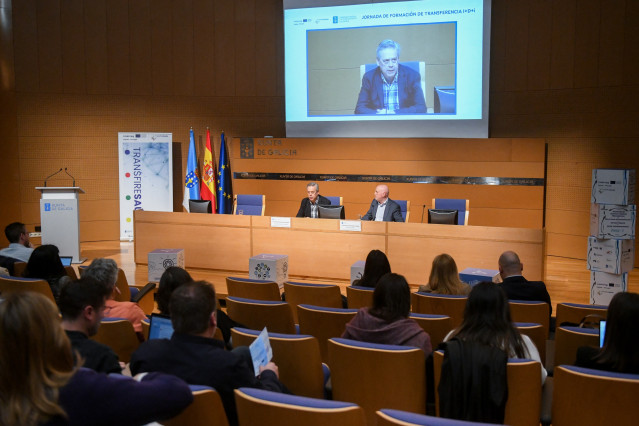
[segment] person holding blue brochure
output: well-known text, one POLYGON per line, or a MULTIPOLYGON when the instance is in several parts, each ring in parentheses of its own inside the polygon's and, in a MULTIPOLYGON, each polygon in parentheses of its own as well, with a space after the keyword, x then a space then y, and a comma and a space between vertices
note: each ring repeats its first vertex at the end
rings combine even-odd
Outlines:
POLYGON ((176 289, 171 296, 169 304, 174 332, 171 339, 157 339, 144 342, 132 355, 130 366, 132 374, 144 372, 161 372, 175 375, 190 384, 211 386, 219 393, 230 425, 238 424, 234 394, 234 388, 249 387, 278 392, 289 392, 280 381, 277 364, 270 362, 259 368, 259 376, 255 376, 248 349, 244 347, 242 353, 225 351, 223 342, 213 338, 217 327, 216 297, 213 285, 203 280, 183 285, 176 289))
POLYGON ((354 114, 405 114, 426 113, 427 109, 421 85, 421 78, 420 73, 399 63, 400 45, 393 40, 387 39, 379 43, 376 53, 376 60, 378 67, 365 73, 362 79, 362 84, 354 114))

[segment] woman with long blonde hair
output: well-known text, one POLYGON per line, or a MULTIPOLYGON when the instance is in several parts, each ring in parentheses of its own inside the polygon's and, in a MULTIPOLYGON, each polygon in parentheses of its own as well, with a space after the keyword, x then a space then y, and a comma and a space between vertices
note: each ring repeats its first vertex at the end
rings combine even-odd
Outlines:
POLYGON ((420 286, 419 292, 428 292, 437 294, 456 295, 469 295, 471 288, 468 284, 464 283, 460 280, 457 266, 453 258, 448 254, 444 253, 437 256, 433 259, 428 285, 420 286))
POLYGON ((5 300, 0 302, 0 426, 67 425, 129 425, 144 424, 173 417, 186 407, 194 399, 187 384, 174 376, 158 373, 151 373, 134 378, 115 378, 86 369, 75 366, 71 345, 61 325, 61 321, 56 306, 43 295, 30 292, 7 293, 5 300), (130 401, 135 401, 136 410, 130 410, 130 401))

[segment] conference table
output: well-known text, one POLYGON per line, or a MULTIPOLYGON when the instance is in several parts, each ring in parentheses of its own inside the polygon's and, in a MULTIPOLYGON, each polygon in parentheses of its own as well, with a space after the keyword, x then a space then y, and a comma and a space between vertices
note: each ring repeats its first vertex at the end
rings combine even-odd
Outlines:
POLYGON ((319 280, 350 280, 350 266, 358 260, 364 260, 370 250, 376 249, 386 252, 393 272, 403 274, 411 285, 427 283, 432 260, 437 254, 448 253, 454 258, 460 271, 467 268, 497 269, 497 260, 503 251, 512 250, 518 253, 525 267, 524 273, 529 280, 543 280, 544 229, 379 222, 300 218, 272 218, 268 216, 255 216, 136 211, 134 215, 135 264, 148 264, 148 252, 158 249, 185 249, 185 267, 224 271, 247 276, 250 257, 265 253, 288 255, 288 276, 294 279, 319 280))

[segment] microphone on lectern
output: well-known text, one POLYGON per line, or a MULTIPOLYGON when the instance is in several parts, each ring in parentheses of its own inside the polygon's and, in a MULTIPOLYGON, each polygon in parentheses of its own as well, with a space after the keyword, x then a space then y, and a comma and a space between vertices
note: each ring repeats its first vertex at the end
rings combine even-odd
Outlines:
POLYGON ((60 168, 59 170, 52 174, 48 176, 44 179, 44 187, 47 187, 47 180, 59 173, 64 169, 60 168))

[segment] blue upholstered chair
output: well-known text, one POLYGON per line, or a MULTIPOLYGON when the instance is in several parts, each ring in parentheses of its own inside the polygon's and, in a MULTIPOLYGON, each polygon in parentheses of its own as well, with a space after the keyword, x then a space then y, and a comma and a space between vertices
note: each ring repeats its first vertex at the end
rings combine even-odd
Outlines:
POLYGON ((193 426, 207 426, 211 425, 222 426, 228 426, 228 422, 220 396, 215 389, 207 386, 195 385, 189 385, 194 397, 193 401, 184 411, 174 418, 162 421, 163 426, 182 426, 186 425, 193 426))
POLYGON ((465 199, 440 199, 432 198, 432 209, 439 209, 458 210, 458 225, 468 225, 469 211, 469 200, 465 199))
POLYGON ((312 335, 317 338, 319 344, 321 357, 323 362, 328 362, 328 339, 341 336, 345 330, 345 326, 357 313, 358 309, 350 309, 323 307, 313 305, 301 304, 297 306, 300 333, 312 335))
POLYGON ((579 325, 583 318, 589 315, 596 315, 606 319, 607 313, 607 306, 603 305, 577 304, 578 303, 558 303, 556 309, 556 322, 557 326, 561 326, 564 322, 568 322, 579 325))
POLYGON ((410 201, 408 200, 392 200, 395 201, 400 207, 401 213, 404 220, 404 222, 408 222, 410 215, 410 201))
MULTIPOLYGON (((317 398, 325 398, 325 383, 329 376, 328 367, 323 366, 320 354, 318 341, 315 337, 310 335, 273 333, 269 331, 269 340, 273 353, 273 361, 277 364, 279 372, 279 379, 296 395, 317 398)), ((249 346, 262 331, 236 327, 231 330, 233 346, 249 346)))
POLYGON ((42 279, 37 279, 8 276, 0 276, 0 294, 7 294, 11 292, 24 291, 30 291, 42 294, 54 303, 55 301, 50 287, 47 281, 42 279))
POLYGON ((295 322, 298 323, 298 319, 297 306, 301 304, 311 304, 319 306, 323 306, 337 308, 343 307, 341 292, 338 285, 305 283, 288 281, 284 283, 284 290, 286 297, 286 301, 290 304, 295 322))
POLYGON ((383 409, 376 412, 377 416, 377 426, 393 426, 397 425, 408 426, 494 426, 494 424, 481 423, 466 421, 449 419, 418 414, 398 410, 388 409, 383 409))
POLYGON ((577 367, 573 366, 562 365, 555 368, 554 379, 554 388, 552 410, 552 426, 578 425, 583 426, 606 425, 636 425, 639 414, 637 407, 637 394, 639 394, 639 375, 608 372, 577 367))
POLYGON ((368 424, 375 424, 375 411, 384 408, 392 408, 425 414, 426 404, 426 391, 425 354, 423 350, 414 347, 376 344, 338 338, 333 338, 328 340, 328 352, 333 394, 334 399, 352 401, 364 409, 368 424))
POLYGON ((233 211, 233 215, 248 215, 263 216, 265 209, 265 195, 247 195, 237 194, 234 196, 233 211))
POLYGON ((456 86, 434 86, 434 105, 433 112, 438 113, 455 114, 456 110, 456 86))
POLYGON ((339 196, 323 196, 328 199, 330 199, 329 200, 333 206, 339 206, 343 205, 343 197, 339 196))
POLYGON ((572 365, 576 362, 577 349, 582 346, 588 346, 599 347, 599 329, 582 328, 574 326, 558 326, 555 331, 555 344, 553 365, 558 366, 563 364, 572 365))
POLYGON ((415 313, 411 312, 409 317, 417 322, 424 331, 429 334, 431 342, 432 348, 436 349, 440 343, 444 340, 445 336, 453 329, 451 318, 446 315, 425 314, 415 313))
POLYGON ((549 337, 550 317, 550 307, 547 303, 539 301, 515 300, 509 300, 509 305, 511 313, 512 321, 517 322, 529 322, 541 324, 545 331, 545 335, 549 337))
POLYGON ((279 287, 277 283, 272 281, 266 281, 235 277, 226 277, 227 291, 228 295, 231 296, 252 299, 277 301, 281 301, 281 297, 279 287))
POLYGON ((457 295, 447 295, 419 292, 411 293, 411 300, 412 312, 422 314, 445 315, 451 317, 451 326, 454 328, 460 325, 463 318, 463 314, 466 304, 467 296, 457 295))
POLYGON ((271 332, 290 334, 296 334, 296 328, 293 319, 291 309, 288 303, 280 301, 272 301, 249 299, 229 296, 226 298, 227 312, 230 318, 239 323, 253 330, 262 330, 265 326, 271 332))
POLYGON ((241 388, 235 390, 235 397, 240 425, 283 426, 318 426, 335 425, 366 426, 363 409, 352 403, 311 398, 286 394, 251 388, 241 388))
POLYGON ((348 304, 348 308, 354 309, 358 309, 364 307, 368 307, 372 306, 374 288, 361 286, 348 286, 346 288, 348 304))

